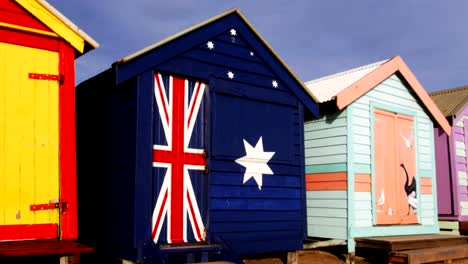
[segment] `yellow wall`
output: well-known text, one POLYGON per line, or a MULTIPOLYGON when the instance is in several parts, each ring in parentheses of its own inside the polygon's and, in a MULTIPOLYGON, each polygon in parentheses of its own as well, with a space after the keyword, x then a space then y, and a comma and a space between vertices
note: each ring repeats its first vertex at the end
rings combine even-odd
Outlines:
POLYGON ((0 225, 28 224, 41 223, 58 223, 59 215, 57 210, 49 210, 32 212, 29 208, 31 204, 44 204, 59 197, 59 138, 58 81, 52 81, 28 79, 28 73, 58 74, 58 53, 15 45, 0 43, 0 205, 0 225))

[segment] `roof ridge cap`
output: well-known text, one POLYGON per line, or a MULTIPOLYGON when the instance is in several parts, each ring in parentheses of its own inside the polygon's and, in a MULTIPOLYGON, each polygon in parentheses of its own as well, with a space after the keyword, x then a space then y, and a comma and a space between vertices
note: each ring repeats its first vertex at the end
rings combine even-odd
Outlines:
POLYGON ((360 71, 364 69, 370 68, 382 65, 390 60, 391 59, 387 59, 385 60, 384 60, 360 66, 336 73, 329 75, 324 76, 317 79, 310 80, 305 82, 306 85, 315 83, 321 81, 334 78, 345 75, 355 72, 360 71))

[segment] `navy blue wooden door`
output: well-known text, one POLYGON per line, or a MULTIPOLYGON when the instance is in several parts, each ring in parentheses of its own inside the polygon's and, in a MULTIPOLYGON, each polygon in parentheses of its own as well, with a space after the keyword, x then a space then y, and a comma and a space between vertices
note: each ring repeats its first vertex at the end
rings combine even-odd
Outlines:
POLYGON ((304 235, 304 180, 303 175, 302 122, 299 118, 301 109, 296 99, 285 90, 258 87, 220 78, 214 79, 210 81, 210 102, 211 126, 209 130, 210 145, 209 149, 210 193, 210 236, 215 236, 229 242, 230 246, 235 252, 245 254, 293 249, 301 246, 304 235))
POLYGON ((204 241, 206 236, 206 225, 207 207, 206 196, 207 176, 204 172, 206 165, 205 159, 206 155, 205 151, 204 128, 205 114, 203 110, 206 87, 204 83, 180 77, 156 73, 154 80, 154 90, 155 106, 154 110, 153 167, 153 193, 152 238, 155 243, 167 243, 172 244, 204 241))

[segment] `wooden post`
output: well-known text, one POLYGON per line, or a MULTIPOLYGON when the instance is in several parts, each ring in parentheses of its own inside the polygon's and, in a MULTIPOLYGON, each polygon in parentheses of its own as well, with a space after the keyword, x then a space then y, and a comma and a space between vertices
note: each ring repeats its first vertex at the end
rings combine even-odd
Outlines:
POLYGON ((287 264, 298 264, 298 262, 297 251, 293 251, 295 252, 288 252, 287 260, 287 264))

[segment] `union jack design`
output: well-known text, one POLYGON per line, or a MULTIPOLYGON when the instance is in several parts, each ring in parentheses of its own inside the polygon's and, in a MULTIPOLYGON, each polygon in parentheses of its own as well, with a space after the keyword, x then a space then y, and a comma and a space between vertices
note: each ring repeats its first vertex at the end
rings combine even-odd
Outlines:
POLYGON ((190 177, 189 170, 205 170, 205 162, 202 149, 189 148, 189 145, 202 101, 205 88, 205 84, 201 82, 196 82, 191 94, 188 80, 169 75, 169 86, 167 90, 164 84, 162 74, 156 73, 154 90, 158 111, 167 145, 153 145, 153 166, 167 169, 157 198, 152 218, 152 239, 156 244, 159 240, 165 217, 166 221, 168 243, 182 243, 187 242, 187 218, 190 223, 193 235, 197 241, 205 241, 205 236, 204 226, 190 177))

